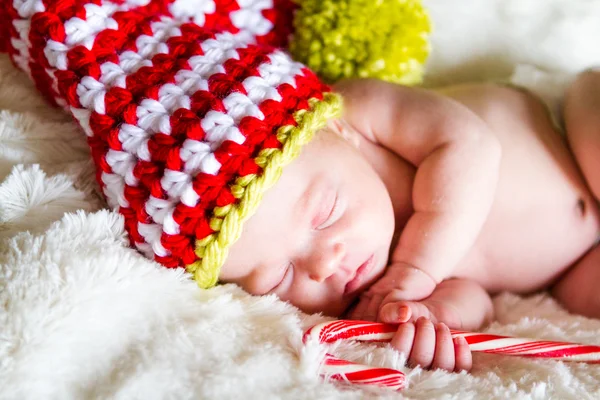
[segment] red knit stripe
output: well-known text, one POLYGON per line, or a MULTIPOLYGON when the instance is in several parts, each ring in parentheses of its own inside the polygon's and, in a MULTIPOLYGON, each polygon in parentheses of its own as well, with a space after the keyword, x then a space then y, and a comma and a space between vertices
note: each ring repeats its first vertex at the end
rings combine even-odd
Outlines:
POLYGON ((211 14, 207 14, 205 17, 204 27, 209 30, 218 31, 227 31, 233 33, 239 32, 239 29, 232 24, 230 14, 232 12, 240 9, 240 7, 236 0, 214 0, 216 8, 215 12, 211 14))
POLYGON ((0 14, 0 52, 7 52, 11 57, 16 53, 16 49, 12 46, 11 39, 14 38, 20 38, 12 22, 21 18, 19 16, 13 5, 11 0, 2 0, 2 6, 0 14))
POLYGON ((300 6, 291 0, 273 0, 273 7, 262 11, 262 15, 267 19, 273 23, 273 28, 265 35, 257 37, 257 43, 282 48, 286 48, 290 37, 293 32, 293 19, 295 10, 300 6))
MULTIPOLYGON (((282 146, 275 136, 280 126, 297 124, 292 116, 296 110, 308 108, 306 94, 315 95, 312 97, 322 98, 321 90, 326 89, 311 73, 304 76, 296 76, 297 84, 295 88, 288 84, 279 85, 278 90, 282 96, 283 101, 265 100, 258 106, 265 115, 264 121, 254 117, 244 117, 238 127, 247 139, 243 146, 227 140, 215 152, 215 156, 222 164, 217 176, 198 174, 194 180, 194 189, 201 199, 196 207, 189 207, 183 204, 177 204, 174 214, 174 219, 180 226, 180 235, 163 235, 160 242, 171 251, 172 257, 160 258, 161 262, 175 263, 177 256, 181 259, 184 265, 191 262, 184 261, 186 254, 191 254, 194 242, 189 242, 191 247, 187 248, 183 244, 188 243, 185 238, 192 233, 196 235, 196 239, 201 239, 213 232, 208 225, 212 216, 210 212, 215 206, 223 206, 236 201, 229 190, 229 186, 236 177, 252 173, 260 173, 260 169, 255 163, 253 159, 262 149, 282 146)), ((223 63, 228 74, 216 74, 209 79, 210 92, 196 92, 192 110, 198 110, 198 98, 213 98, 213 104, 209 107, 201 107, 202 112, 220 105, 214 102, 218 98, 224 98, 234 91, 247 93, 241 82, 249 76, 259 76, 257 68, 261 63, 270 62, 263 49, 252 45, 238 51, 239 60, 231 59, 223 63)))
MULTIPOLYGON (((90 76, 99 80, 101 73, 101 64, 105 62, 119 63, 117 54, 129 47, 135 49, 135 40, 142 34, 152 35, 150 22, 159 18, 155 14, 155 10, 165 9, 169 1, 153 1, 149 5, 125 12, 117 12, 112 17, 119 22, 119 30, 108 29, 98 33, 95 39, 93 47, 89 50, 83 46, 78 46, 68 51, 69 71, 60 72, 61 76, 61 90, 72 106, 80 107, 77 93, 77 85, 83 76, 90 76)), ((96 179, 103 188, 102 173, 114 173, 105 158, 109 148, 120 151, 122 147, 119 137, 119 123, 124 122, 135 125, 137 119, 136 112, 136 105, 132 103, 133 97, 130 91, 117 87, 113 87, 108 90, 105 96, 106 113, 103 115, 93 111, 90 117, 90 125, 95 136, 88 139, 97 169, 96 179)), ((137 227, 138 222, 149 222, 144 206, 150 192, 144 188, 136 188, 125 185, 124 196, 130 204, 130 208, 121 207, 120 211, 125 217, 125 224, 132 243, 144 243, 144 238, 139 233, 137 227)))
MULTIPOLYGON (((6 48, 13 58, 22 56, 18 50, 13 47, 12 42, 9 37, 25 44, 13 23, 19 21, 23 21, 23 18, 19 16, 18 12, 15 8, 12 0, 5 0, 5 10, 0 13, 0 26, 1 24, 0 33, 1 36, 7 35, 8 37, 4 38, 0 38, 0 42, 5 43, 6 48)), ((51 105, 56 105, 55 97, 58 96, 52 87, 52 81, 43 67, 33 60, 29 60, 28 67, 30 76, 36 87, 51 105)), ((22 55, 26 57, 31 55, 22 55)), ((16 67, 19 64, 15 63, 16 67)))

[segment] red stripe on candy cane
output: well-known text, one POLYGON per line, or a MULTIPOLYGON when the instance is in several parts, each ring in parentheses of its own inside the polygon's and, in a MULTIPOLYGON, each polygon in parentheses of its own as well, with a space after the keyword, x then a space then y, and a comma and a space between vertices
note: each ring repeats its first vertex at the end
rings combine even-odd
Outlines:
POLYGON ((406 384, 405 375, 401 372, 394 369, 375 367, 360 364, 337 358, 327 353, 321 367, 320 374, 324 379, 329 380, 345 382, 353 384, 382 386, 394 390, 400 390, 404 388, 406 384))
POLYGON ((563 342, 539 340, 512 337, 499 335, 474 333, 450 330, 453 336, 461 336, 465 338, 472 351, 485 352, 485 353, 527 357, 534 358, 545 358, 566 361, 571 361, 592 363, 596 363, 600 362, 600 346, 563 342))

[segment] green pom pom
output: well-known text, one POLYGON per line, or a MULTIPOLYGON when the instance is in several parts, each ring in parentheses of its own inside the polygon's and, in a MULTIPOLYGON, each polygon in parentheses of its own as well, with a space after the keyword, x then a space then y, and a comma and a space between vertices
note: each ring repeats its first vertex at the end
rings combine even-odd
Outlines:
POLYGON ((431 29, 428 15, 419 0, 296 0, 300 6, 295 15, 295 33, 290 44, 290 51, 297 60, 306 64, 326 81, 331 83, 343 78, 358 77, 371 77, 402 84, 409 85, 420 83, 423 75, 425 62, 429 53, 429 34, 431 29))

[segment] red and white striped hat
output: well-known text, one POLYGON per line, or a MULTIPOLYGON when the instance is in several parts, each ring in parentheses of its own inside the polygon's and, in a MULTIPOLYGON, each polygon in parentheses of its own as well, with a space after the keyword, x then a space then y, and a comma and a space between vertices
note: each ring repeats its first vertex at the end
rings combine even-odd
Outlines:
POLYGON ((168 267, 185 267, 203 288, 214 286, 229 248, 241 234, 243 222, 256 210, 262 195, 278 178, 283 167, 296 157, 300 149, 327 120, 338 115, 341 109, 340 99, 309 70, 282 51, 264 44, 286 36, 286 12, 268 12, 276 5, 291 10, 289 0, 0 0, 0 49, 7 51, 17 66, 29 74, 40 91, 52 102, 61 106, 75 117, 85 132, 97 170, 97 179, 109 204, 123 215, 131 244, 147 256, 168 267))

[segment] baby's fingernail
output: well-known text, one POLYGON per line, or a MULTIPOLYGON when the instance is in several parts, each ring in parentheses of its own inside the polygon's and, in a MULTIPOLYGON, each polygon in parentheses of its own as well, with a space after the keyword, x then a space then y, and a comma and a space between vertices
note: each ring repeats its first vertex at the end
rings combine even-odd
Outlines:
POLYGON ((401 322, 405 322, 409 317, 409 313, 410 311, 408 307, 406 306, 400 306, 397 311, 397 320, 401 322))
POLYGON ((466 340, 463 336, 458 336, 454 338, 453 341, 456 346, 463 345, 468 345, 467 341, 466 340))
POLYGON ((439 323, 438 325, 438 329, 444 332, 448 332, 449 330, 448 326, 447 325, 443 323, 439 323))

